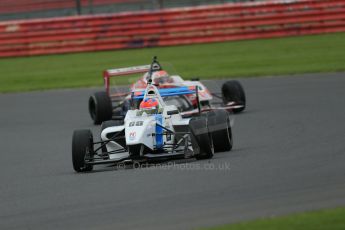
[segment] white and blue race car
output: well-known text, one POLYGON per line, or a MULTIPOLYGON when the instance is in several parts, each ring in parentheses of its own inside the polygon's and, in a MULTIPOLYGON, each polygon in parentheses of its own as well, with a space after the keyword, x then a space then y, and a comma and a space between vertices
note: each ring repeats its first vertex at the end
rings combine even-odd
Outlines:
POLYGON ((78 130, 74 131, 72 143, 72 159, 74 171, 81 172, 91 171, 94 165, 103 164, 116 164, 122 162, 140 162, 154 160, 164 160, 195 157, 197 159, 208 159, 212 158, 215 152, 230 151, 233 145, 232 132, 230 122, 230 116, 228 112, 225 108, 220 108, 204 111, 199 107, 198 114, 191 117, 184 117, 176 105, 165 103, 164 98, 194 94, 198 101, 198 88, 192 89, 188 87, 180 87, 159 89, 149 80, 148 84, 145 90, 132 92, 131 98, 132 108, 127 111, 124 120, 112 120, 103 122, 101 128, 100 141, 94 141, 91 130, 78 130), (150 107, 138 106, 134 105, 138 102, 154 102, 154 106, 150 107))

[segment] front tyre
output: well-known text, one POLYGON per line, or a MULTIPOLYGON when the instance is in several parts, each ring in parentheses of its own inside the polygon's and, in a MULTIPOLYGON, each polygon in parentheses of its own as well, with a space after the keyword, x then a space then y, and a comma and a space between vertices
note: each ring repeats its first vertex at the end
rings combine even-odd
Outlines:
POLYGON ((73 132, 72 147, 72 159, 73 167, 76 172, 83 172, 92 171, 93 167, 92 165, 86 164, 85 159, 90 159, 92 158, 94 153, 93 144, 93 136, 90 130, 77 130, 73 132))
POLYGON ((90 95, 88 106, 90 115, 95 124, 100 124, 104 121, 109 120, 112 118, 112 103, 110 98, 106 92, 96 92, 96 93, 91 96, 90 95))

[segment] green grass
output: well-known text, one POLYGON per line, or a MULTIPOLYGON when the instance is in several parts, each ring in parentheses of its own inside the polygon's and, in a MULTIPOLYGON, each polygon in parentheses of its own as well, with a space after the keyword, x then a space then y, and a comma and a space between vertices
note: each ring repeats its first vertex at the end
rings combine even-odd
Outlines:
POLYGON ((151 61, 152 56, 157 55, 162 62, 171 62, 179 74, 186 78, 194 77, 209 78, 220 78, 277 75, 313 72, 332 72, 345 70, 345 33, 338 33, 334 34, 284 38, 219 43, 196 45, 114 51, 33 57, 19 58, 0 58, 0 92, 9 92, 78 87, 99 86, 103 84, 101 76, 102 71, 108 68, 147 64, 151 61))
POLYGON ((209 228, 209 230, 345 230, 345 208, 336 208, 334 209, 324 210, 311 212, 307 212, 299 214, 295 214, 281 217, 262 219, 234 224, 226 225, 218 227, 213 228, 209 228))

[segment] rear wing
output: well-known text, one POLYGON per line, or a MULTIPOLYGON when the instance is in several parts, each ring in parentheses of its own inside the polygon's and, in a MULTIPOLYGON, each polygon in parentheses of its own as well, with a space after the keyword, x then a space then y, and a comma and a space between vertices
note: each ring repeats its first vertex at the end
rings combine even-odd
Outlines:
POLYGON ((109 96, 110 82, 110 78, 112 77, 119 76, 123 76, 140 73, 145 73, 151 70, 151 65, 141 65, 143 66, 138 66, 122 68, 113 69, 105 70, 103 73, 103 77, 106 90, 106 91, 109 96))

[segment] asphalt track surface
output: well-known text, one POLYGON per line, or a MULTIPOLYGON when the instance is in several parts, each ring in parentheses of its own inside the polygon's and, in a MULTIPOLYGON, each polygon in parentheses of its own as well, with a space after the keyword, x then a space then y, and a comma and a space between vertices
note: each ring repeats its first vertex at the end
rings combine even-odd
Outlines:
MULTIPOLYGON (((190 160, 152 167, 135 169, 110 168, 98 166, 95 173, 78 174, 73 171, 71 160, 71 139, 73 130, 80 128, 91 128, 96 136, 99 130, 98 126, 93 126, 87 112, 87 98, 95 89, 66 90, 0 95, 0 128, 1 156, 0 191, 0 229, 185 229, 205 227, 261 217, 280 215, 300 211, 311 210, 345 205, 345 73, 336 74, 316 74, 286 77, 241 79, 247 94, 249 108, 243 113, 235 116, 233 131, 234 139, 233 151, 216 154, 211 161, 198 161, 190 160)), ((213 89, 222 82, 205 81, 213 89)))

